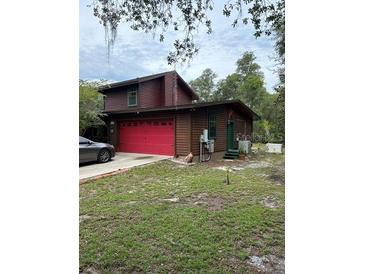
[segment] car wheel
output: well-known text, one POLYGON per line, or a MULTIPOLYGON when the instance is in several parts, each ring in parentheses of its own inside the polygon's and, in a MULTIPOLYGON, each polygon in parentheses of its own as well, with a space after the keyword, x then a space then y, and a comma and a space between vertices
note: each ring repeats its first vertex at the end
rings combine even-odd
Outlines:
POLYGON ((98 154, 98 159, 97 157, 98 162, 103 163, 105 163, 109 161, 111 157, 111 156, 110 152, 106 149, 101 149, 98 154))

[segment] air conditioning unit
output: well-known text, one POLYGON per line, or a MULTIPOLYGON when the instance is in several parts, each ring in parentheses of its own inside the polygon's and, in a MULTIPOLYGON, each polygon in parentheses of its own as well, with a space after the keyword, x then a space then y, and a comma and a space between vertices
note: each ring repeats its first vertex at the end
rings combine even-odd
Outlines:
POLYGON ((282 144, 268 143, 266 145, 266 149, 268 153, 282 153, 282 144))
POLYGON ((251 148, 252 146, 251 141, 245 140, 247 141, 239 141, 239 151, 244 153, 245 154, 251 154, 251 148))

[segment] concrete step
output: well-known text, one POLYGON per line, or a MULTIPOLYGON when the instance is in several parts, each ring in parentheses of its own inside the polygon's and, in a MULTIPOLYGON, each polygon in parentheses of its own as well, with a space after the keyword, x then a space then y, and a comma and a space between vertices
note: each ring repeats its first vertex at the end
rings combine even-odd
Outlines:
POLYGON ((230 156, 234 156, 238 157, 239 155, 240 154, 232 153, 225 153, 225 155, 230 156))
POLYGON ((231 155, 226 155, 228 154, 224 155, 224 157, 222 158, 227 159, 237 159, 238 157, 239 156, 231 155))

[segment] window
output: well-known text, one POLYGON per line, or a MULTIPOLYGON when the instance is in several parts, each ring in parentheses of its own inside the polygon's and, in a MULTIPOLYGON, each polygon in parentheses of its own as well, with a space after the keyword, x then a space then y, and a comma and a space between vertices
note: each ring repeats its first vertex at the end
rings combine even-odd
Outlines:
POLYGON ((87 144, 91 141, 89 139, 79 136, 79 144, 87 144))
POLYGON ((137 91, 135 90, 131 90, 133 91, 129 91, 127 96, 128 98, 127 97, 128 102, 128 106, 137 106, 137 91))
POLYGON ((216 115, 209 115, 208 118, 208 138, 211 139, 215 139, 216 137, 216 115))

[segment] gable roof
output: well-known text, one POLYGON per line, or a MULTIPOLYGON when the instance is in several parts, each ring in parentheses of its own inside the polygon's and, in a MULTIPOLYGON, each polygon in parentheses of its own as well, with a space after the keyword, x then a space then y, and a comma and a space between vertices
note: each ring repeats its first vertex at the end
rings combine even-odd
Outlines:
POLYGON ((179 82, 192 97, 193 100, 197 100, 200 98, 199 97, 195 92, 184 80, 176 71, 167 71, 165 72, 151 75, 145 76, 123 81, 117 82, 112 83, 100 86, 98 89, 99 92, 104 93, 120 87, 136 84, 137 84, 162 77, 163 77, 170 73, 175 73, 179 82))
POLYGON ((243 101, 237 100, 225 100, 223 101, 207 102, 188 104, 184 105, 170 106, 154 108, 139 108, 129 109, 118 111, 108 111, 103 113, 108 114, 113 114, 136 113, 140 113, 149 112, 162 111, 191 109, 192 110, 206 107, 224 105, 231 105, 235 107, 241 111, 248 114, 252 119, 257 120, 261 117, 257 114, 242 102, 243 101))

